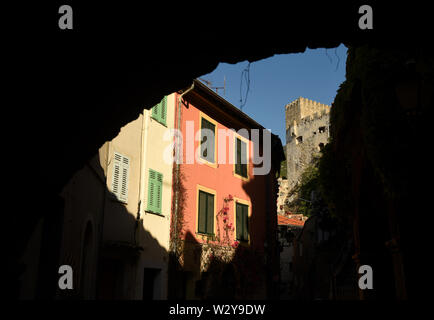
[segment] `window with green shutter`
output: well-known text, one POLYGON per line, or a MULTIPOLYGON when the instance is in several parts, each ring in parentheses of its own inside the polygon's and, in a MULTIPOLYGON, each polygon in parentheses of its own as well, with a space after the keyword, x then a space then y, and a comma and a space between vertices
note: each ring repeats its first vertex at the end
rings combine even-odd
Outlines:
POLYGON ((211 163, 215 163, 215 124, 209 121, 204 118, 201 118, 201 144, 200 154, 201 158, 211 163), (210 132, 202 131, 202 130, 207 129, 211 131, 211 134, 210 132))
POLYGON ((158 214, 162 214, 162 191, 163 179, 163 175, 155 170, 149 169, 148 188, 148 192, 147 211, 158 214))
POLYGON ((203 191, 199 189, 198 210, 198 233, 208 234, 210 235, 214 234, 214 195, 203 191))
POLYGON ((249 239, 248 222, 248 205, 243 204, 236 202, 236 239, 239 241, 248 241, 249 239))
POLYGON ((120 201, 126 203, 128 199, 128 190, 129 168, 130 162, 129 158, 116 152, 114 154, 113 166, 112 181, 112 193, 115 198, 120 201))
POLYGON ((167 115, 167 96, 165 96, 160 102, 152 108, 151 117, 159 122, 164 125, 166 125, 167 115))
POLYGON ((236 154, 235 171, 236 174, 246 178, 248 177, 247 172, 247 161, 248 163, 247 154, 247 143, 238 138, 236 138, 235 153, 236 154))

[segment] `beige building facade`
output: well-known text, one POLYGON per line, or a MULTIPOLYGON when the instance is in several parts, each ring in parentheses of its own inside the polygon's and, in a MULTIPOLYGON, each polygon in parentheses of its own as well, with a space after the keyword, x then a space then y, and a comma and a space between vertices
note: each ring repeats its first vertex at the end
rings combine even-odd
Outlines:
POLYGON ((167 132, 174 127, 175 94, 163 98, 159 104, 150 110, 145 109, 139 117, 122 128, 117 137, 103 145, 96 156, 73 177, 61 194, 65 201, 62 247, 59 264, 71 265, 74 271, 74 290, 67 292, 58 289, 58 298, 68 296, 89 299, 167 299, 168 261, 172 196, 172 164, 163 160, 164 153, 174 138, 167 132))

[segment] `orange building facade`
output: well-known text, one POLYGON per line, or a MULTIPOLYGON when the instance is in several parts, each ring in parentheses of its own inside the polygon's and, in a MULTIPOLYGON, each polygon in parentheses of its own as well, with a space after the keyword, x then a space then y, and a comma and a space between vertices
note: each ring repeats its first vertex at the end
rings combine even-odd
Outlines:
MULTIPOLYGON (((172 216, 172 236, 178 240, 177 259, 178 270, 182 270, 182 276, 178 277, 178 293, 174 296, 188 299, 207 298, 232 295, 236 298, 264 298, 271 295, 272 282, 276 280, 275 270, 278 265, 278 255, 274 254, 275 248, 277 223, 276 218, 276 169, 280 167, 270 163, 270 172, 265 175, 254 175, 254 157, 263 147, 262 126, 198 81, 194 81, 193 86, 176 95, 175 127, 180 129, 182 137, 182 163, 175 165, 172 216), (247 287, 242 283, 252 281, 243 277, 242 265, 250 259, 257 265, 248 271, 256 274, 256 287, 247 294, 243 293, 247 287), (260 133, 258 141, 253 141, 252 128, 260 133), (240 255, 243 261, 240 265, 240 255)), ((272 154, 262 160, 280 162, 283 152, 280 142, 276 144, 276 135, 268 143, 273 143, 272 154)))

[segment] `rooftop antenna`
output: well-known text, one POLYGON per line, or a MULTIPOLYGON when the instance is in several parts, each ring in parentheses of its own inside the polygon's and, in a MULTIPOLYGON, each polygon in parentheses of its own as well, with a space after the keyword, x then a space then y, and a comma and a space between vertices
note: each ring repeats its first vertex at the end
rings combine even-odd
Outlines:
POLYGON ((215 89, 216 89, 216 93, 218 94, 218 89, 223 89, 224 95, 225 96, 226 79, 225 75, 224 77, 224 83, 223 87, 211 87, 215 89))
POLYGON ((211 81, 201 78, 198 79, 200 80, 206 84, 207 86, 211 88, 212 83, 211 82, 211 81))
POLYGON ((218 89, 222 89, 224 90, 224 94, 225 96, 226 79, 225 75, 224 78, 224 83, 223 87, 215 87, 217 86, 212 87, 212 82, 208 80, 201 78, 198 79, 202 81, 211 89, 215 89, 215 90, 218 95, 218 89))

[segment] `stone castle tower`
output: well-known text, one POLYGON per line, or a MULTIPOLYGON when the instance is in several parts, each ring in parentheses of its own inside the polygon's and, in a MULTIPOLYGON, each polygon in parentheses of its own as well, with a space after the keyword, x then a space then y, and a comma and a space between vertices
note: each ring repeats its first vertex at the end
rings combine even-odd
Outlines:
POLYGON ((310 163, 314 155, 319 153, 322 148, 328 141, 330 135, 329 130, 329 118, 330 106, 323 104, 301 97, 285 106, 286 116, 286 145, 287 167, 288 189, 291 190, 298 182, 303 171, 310 163))

